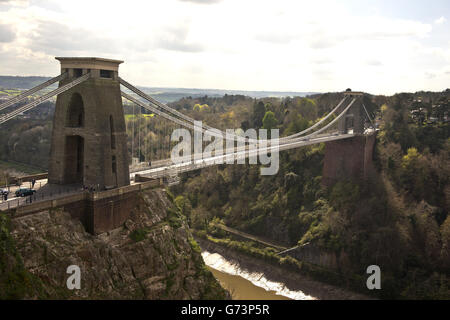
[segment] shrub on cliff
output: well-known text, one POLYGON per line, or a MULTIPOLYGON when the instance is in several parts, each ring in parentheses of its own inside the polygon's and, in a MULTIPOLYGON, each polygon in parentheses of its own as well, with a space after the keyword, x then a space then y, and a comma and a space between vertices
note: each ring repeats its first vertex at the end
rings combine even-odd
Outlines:
POLYGON ((25 269, 21 256, 16 249, 14 241, 10 234, 10 220, 5 214, 0 214, 0 300, 9 299, 47 298, 47 295, 44 290, 42 282, 40 279, 33 275, 25 269))

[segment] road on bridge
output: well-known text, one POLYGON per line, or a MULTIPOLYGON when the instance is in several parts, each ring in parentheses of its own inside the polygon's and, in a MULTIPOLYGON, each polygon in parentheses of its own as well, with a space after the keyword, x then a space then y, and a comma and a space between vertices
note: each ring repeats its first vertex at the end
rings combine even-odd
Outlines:
POLYGON ((31 183, 27 182, 19 186, 9 186, 9 188, 3 188, 5 189, 9 189, 10 193, 8 194, 8 201, 0 200, 0 211, 8 210, 9 209, 24 205, 29 204, 31 199, 32 202, 36 202, 40 201, 53 199, 84 191, 81 185, 64 185, 66 186, 52 185, 48 184, 47 178, 41 180, 37 180, 33 189, 37 191, 33 196, 21 197, 16 197, 15 194, 16 191, 21 188, 27 188, 31 189, 32 187, 31 183))

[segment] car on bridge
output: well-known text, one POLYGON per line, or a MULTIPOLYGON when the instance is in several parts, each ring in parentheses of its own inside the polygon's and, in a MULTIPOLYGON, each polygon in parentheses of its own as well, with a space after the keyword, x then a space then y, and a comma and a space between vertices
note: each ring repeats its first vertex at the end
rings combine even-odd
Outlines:
POLYGON ((19 188, 15 193, 16 197, 24 197, 32 195, 37 192, 36 191, 36 190, 25 188, 19 188))

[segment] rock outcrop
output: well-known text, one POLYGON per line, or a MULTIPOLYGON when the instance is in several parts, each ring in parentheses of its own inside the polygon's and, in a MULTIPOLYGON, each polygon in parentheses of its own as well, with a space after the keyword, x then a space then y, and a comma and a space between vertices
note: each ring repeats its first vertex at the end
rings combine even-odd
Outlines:
POLYGON ((9 233, 15 244, 15 249, 22 260, 24 269, 42 284, 41 288, 33 293, 25 294, 25 298, 90 299, 218 299, 229 298, 228 294, 205 267, 198 245, 193 239, 185 219, 167 196, 163 189, 145 191, 139 194, 137 203, 123 227, 97 236, 87 233, 79 221, 71 218, 69 214, 61 210, 44 211, 36 214, 10 220, 9 233), (71 265, 78 265, 81 271, 81 290, 67 290, 66 282, 69 276, 66 269, 71 265))

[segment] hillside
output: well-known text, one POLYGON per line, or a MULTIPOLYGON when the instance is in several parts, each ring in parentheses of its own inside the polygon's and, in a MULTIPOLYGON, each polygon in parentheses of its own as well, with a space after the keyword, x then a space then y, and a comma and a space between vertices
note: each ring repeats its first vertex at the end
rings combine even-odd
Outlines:
POLYGON ((95 237, 87 233, 80 222, 61 210, 43 212, 11 220, 2 214, 0 220, 0 299, 202 299, 223 299, 229 297, 205 266, 198 247, 185 221, 179 217, 177 209, 161 189, 140 193, 140 200, 123 227, 95 237), (81 289, 72 291, 66 288, 66 268, 71 265, 78 265, 81 270, 81 289))
MULTIPOLYGON (((328 189, 320 185, 325 145, 317 145, 280 153, 280 172, 274 176, 260 177, 258 166, 240 165, 220 166, 182 175, 182 183, 171 190, 177 195, 175 202, 198 236, 228 247, 260 257, 277 264, 283 264, 320 280, 363 292, 361 277, 368 265, 379 264, 383 271, 383 289, 380 298, 449 298, 450 242, 450 219, 448 215, 450 199, 450 125, 448 118, 450 95, 449 90, 442 92, 403 93, 392 96, 364 96, 364 104, 379 126, 375 154, 376 174, 367 181, 341 181, 328 189), (327 257, 321 268, 302 262, 303 269, 299 269, 298 262, 276 256, 273 250, 233 237, 217 228, 218 223, 261 237, 285 247, 308 244, 316 257, 327 257)), ((186 97, 169 104, 174 108, 217 128, 279 128, 281 137, 303 130, 328 113, 339 100, 339 94, 327 93, 306 98, 298 97, 255 99, 241 95, 227 95, 223 97, 186 97)), ((0 128, 0 159, 47 166, 51 127, 50 114, 42 120, 38 112, 29 118, 10 121, 0 128)), ((159 146, 174 127, 165 127, 158 117, 133 116, 131 106, 125 106, 128 135, 128 146, 131 153, 131 128, 136 127, 134 139, 138 139, 139 131, 142 145, 159 146)), ((151 148, 147 158, 158 159, 157 148, 151 148)), ((6 175, 0 172, 0 181, 6 175)))
MULTIPOLYGON (((314 94, 311 92, 289 92, 267 91, 256 91, 234 90, 211 89, 193 88, 181 88, 159 87, 152 87, 138 86, 138 88, 158 100, 165 103, 173 102, 183 98, 189 97, 198 98, 206 96, 215 97, 221 97, 225 95, 243 95, 255 98, 271 97, 304 96, 314 94)), ((13 89, 29 89, 37 85, 50 79, 50 77, 43 77, 31 76, 27 77, 13 76, 0 76, 0 98, 3 96, 8 96, 21 92, 13 89)))
POLYGON ((21 77, 23 76, 0 76, 0 88, 13 89, 29 89, 42 83, 50 79, 51 77, 29 76, 21 77))
MULTIPOLYGON (((383 271, 383 289, 379 298, 416 298, 423 299, 450 298, 450 250, 450 219, 448 214, 450 206, 450 123, 444 120, 449 111, 450 93, 428 93, 429 100, 422 99, 422 93, 390 96, 365 96, 364 103, 380 125, 375 152, 376 174, 367 181, 343 180, 329 188, 322 187, 321 178, 325 145, 318 145, 280 153, 280 170, 276 176, 260 176, 258 166, 243 165, 219 166, 184 175, 182 184, 173 188, 198 235, 211 241, 253 256, 264 257, 269 262, 287 265, 300 272, 362 292, 368 292, 360 278, 368 265, 377 264, 383 271), (285 246, 307 246, 309 251, 301 268, 293 261, 280 259, 270 248, 262 248, 255 242, 239 239, 216 226, 222 224, 285 246), (430 109, 424 120, 414 117, 411 112, 417 108, 430 109), (320 264, 326 271, 304 266, 308 261, 320 264)), ((240 113, 237 107, 232 108, 235 118, 232 124, 247 123, 256 127, 264 127, 264 115, 272 111, 282 135, 299 131, 307 127, 339 101, 337 95, 328 94, 309 99, 295 99, 248 101, 250 111, 240 113)), ((217 104, 209 100, 211 110, 217 110, 217 104)))

